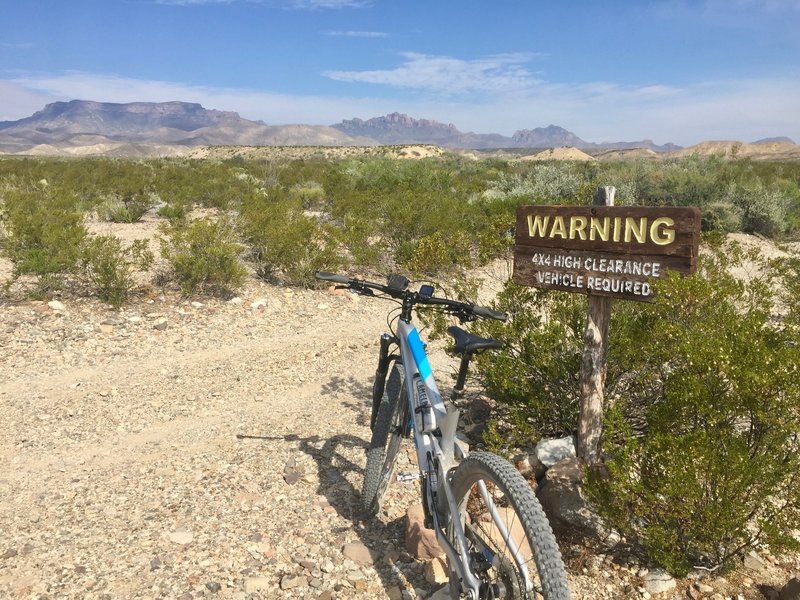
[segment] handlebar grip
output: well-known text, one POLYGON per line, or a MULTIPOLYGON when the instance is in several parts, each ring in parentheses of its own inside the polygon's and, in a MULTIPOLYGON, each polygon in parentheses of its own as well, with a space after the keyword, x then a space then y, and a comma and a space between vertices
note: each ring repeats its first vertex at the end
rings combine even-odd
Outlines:
POLYGON ((496 311, 487 307, 477 305, 473 305, 472 312, 476 315, 480 317, 489 318, 501 321, 506 321, 508 317, 507 313, 496 311))
POLYGON ((329 281, 336 283, 342 284, 349 285, 351 280, 349 278, 336 274, 325 272, 316 272, 315 275, 317 279, 329 281))

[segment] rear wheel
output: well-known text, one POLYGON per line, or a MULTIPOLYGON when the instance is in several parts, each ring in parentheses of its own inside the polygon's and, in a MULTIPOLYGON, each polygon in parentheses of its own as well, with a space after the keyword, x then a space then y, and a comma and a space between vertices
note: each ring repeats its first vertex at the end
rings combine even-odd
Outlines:
POLYGON ((387 380, 384 394, 377 410, 370 445, 368 451, 361 497, 362 509, 366 516, 374 516, 379 512, 390 483, 403 437, 407 435, 409 420, 408 405, 405 398, 404 371, 402 364, 396 361, 387 380))
MULTIPOLYGON (((560 552, 544 512, 528 484, 515 468, 499 456, 486 452, 477 452, 467 456, 453 473, 451 485, 459 508, 457 517, 464 529, 469 555, 468 560, 471 571, 481 583, 480 598, 568 600, 570 596, 560 552)), ((457 596, 460 587, 455 567, 450 565, 451 589, 457 596)), ((451 523, 448 532, 453 539, 454 529, 451 523)))

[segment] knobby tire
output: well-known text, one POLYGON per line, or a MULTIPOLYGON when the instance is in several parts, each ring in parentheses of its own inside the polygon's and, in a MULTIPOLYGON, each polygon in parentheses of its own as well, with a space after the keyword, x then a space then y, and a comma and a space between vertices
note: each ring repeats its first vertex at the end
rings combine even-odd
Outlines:
POLYGON ((409 417, 408 406, 404 392, 404 370, 401 363, 396 362, 393 366, 386 383, 384 394, 377 411, 370 444, 368 450, 361 499, 361 507, 365 516, 370 517, 377 515, 381 507, 392 477, 402 439, 407 433, 409 417))
MULTIPOLYGON (((481 598, 568 600, 570 596, 561 555, 548 520, 530 486, 514 467, 497 455, 487 452, 477 452, 468 455, 453 472, 451 485, 460 511, 458 517, 464 528, 468 543, 470 568, 482 583, 481 598), (517 544, 519 558, 528 574, 528 579, 533 585, 530 591, 526 590, 525 579, 501 531, 490 516, 488 507, 479 491, 478 481, 484 481, 490 498, 495 505, 503 523, 511 533, 512 545, 517 544)), ((454 566, 449 564, 452 591, 457 593, 460 586, 454 566)), ((448 531, 451 536, 453 531, 451 526, 448 531)))

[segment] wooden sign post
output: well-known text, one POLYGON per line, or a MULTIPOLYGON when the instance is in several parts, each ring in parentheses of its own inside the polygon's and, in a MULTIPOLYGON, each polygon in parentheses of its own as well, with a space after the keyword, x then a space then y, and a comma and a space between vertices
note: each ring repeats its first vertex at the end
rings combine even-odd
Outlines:
POLYGON ((583 293, 589 296, 588 316, 581 367, 581 397, 578 430, 578 455, 588 464, 599 462, 609 325, 612 298, 649 302, 655 296, 652 280, 664 277, 668 270, 689 274, 696 271, 700 228, 700 211, 691 207, 614 207, 614 187, 604 187, 595 192, 592 206, 521 206, 517 212, 513 281, 522 285, 583 293))
MULTIPOLYGON (((588 301, 588 314, 584 340, 580 379, 581 383, 577 442, 578 440, 577 455, 587 464, 599 463, 604 399, 604 387, 607 369, 608 339, 612 298, 604 295, 590 295, 588 301)), ((597 206, 614 206, 615 187, 608 186, 595 191, 592 203, 597 206)))

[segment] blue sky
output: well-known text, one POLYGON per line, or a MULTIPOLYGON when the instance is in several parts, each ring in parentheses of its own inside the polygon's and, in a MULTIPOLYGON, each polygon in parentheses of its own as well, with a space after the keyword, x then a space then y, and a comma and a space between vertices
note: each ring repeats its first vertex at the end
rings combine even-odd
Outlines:
POLYGON ((396 111, 453 124, 463 131, 511 135, 516 130, 557 124, 593 142, 650 139, 687 145, 710 139, 752 140, 785 135, 800 143, 800 0, 549 1, 405 0, 0 0, 0 120, 22 119, 54 100, 82 99, 115 102, 184 100, 274 124, 332 124, 355 116, 365 119, 396 111))

